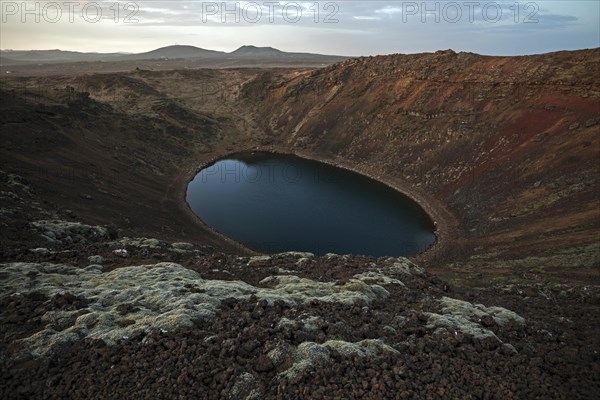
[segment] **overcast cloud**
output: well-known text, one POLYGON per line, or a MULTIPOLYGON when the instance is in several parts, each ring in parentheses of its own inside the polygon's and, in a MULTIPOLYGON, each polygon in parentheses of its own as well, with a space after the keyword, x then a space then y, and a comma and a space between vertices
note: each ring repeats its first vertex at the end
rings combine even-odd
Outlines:
POLYGON ((485 54, 512 55, 539 53, 558 50, 600 47, 600 4, 597 0, 571 1, 412 1, 226 1, 211 2, 201 1, 36 1, 12 1, 0 0, 0 48, 5 49, 56 49, 102 52, 141 52, 175 44, 187 44, 209 49, 231 51, 245 44, 276 47, 282 50, 347 55, 363 55, 424 52, 451 48, 457 51, 470 51, 485 54))

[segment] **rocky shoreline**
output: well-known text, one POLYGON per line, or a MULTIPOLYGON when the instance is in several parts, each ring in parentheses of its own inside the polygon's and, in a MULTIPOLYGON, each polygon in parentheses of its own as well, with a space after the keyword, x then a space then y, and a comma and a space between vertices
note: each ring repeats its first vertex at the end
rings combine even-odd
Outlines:
POLYGON ((422 261, 441 255, 446 249, 447 237, 456 236, 458 223, 447 210, 432 198, 412 187, 405 182, 388 176, 376 175, 363 169, 351 166, 351 164, 342 160, 324 157, 315 153, 293 152, 293 150, 284 146, 254 146, 234 151, 223 151, 212 155, 206 160, 201 160, 196 163, 198 167, 190 168, 191 173, 186 176, 186 181, 178 185, 176 190, 183 193, 182 197, 186 207, 186 211, 197 220, 205 229, 210 230, 227 242, 234 244, 242 251, 246 251, 250 254, 256 253, 242 244, 224 235, 205 223, 192 212, 186 200, 187 187, 193 178, 202 170, 221 160, 241 154, 260 153, 265 153, 277 155, 292 155, 319 162, 350 171, 370 178, 385 185, 409 198, 423 208, 434 224, 436 240, 430 247, 416 256, 415 260, 422 261))

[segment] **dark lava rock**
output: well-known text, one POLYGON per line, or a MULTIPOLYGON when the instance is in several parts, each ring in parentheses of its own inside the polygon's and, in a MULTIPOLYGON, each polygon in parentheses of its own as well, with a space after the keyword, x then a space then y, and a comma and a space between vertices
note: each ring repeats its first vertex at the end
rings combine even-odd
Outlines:
POLYGON ((254 365, 254 369, 258 372, 267 372, 273 369, 274 367, 273 362, 267 357, 263 355, 262 355, 255 361, 254 365))
POLYGON ((493 327, 497 325, 494 319, 489 315, 485 315, 481 317, 480 322, 484 327, 489 328, 493 327))
POLYGON ((128 303, 121 303, 123 304, 119 304, 116 308, 116 311, 121 315, 125 315, 129 313, 139 311, 140 309, 132 304, 128 303))

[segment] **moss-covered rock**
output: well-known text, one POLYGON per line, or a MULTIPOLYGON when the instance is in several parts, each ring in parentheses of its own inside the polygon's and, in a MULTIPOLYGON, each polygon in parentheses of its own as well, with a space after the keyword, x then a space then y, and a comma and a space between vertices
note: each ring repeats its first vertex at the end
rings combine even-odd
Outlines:
POLYGON ((2 265, 3 278, 0 282, 0 296, 9 296, 15 293, 40 292, 49 297, 66 294, 85 303, 83 311, 76 308, 47 311, 42 320, 45 324, 44 331, 19 341, 40 355, 51 351, 53 344, 83 338, 102 339, 109 344, 155 328, 169 331, 201 325, 216 315, 222 300, 232 298, 241 302, 248 301, 252 295, 271 304, 279 300, 291 306, 304 304, 314 301, 332 302, 350 305, 359 302, 369 303, 377 299, 385 299, 390 294, 380 286, 367 284, 359 280, 351 280, 343 285, 319 282, 295 276, 279 276, 269 277, 262 282, 270 287, 258 287, 239 281, 205 280, 196 272, 174 263, 163 263, 119 268, 103 274, 102 267, 93 265, 83 268, 61 264, 12 263, 2 265), (35 280, 27 277, 35 275, 35 280))
MULTIPOLYGON (((312 342, 302 342, 293 352, 293 365, 280 374, 291 380, 295 380, 306 372, 315 369, 321 369, 326 367, 333 362, 332 355, 332 349, 344 357, 368 357, 375 358, 383 355, 386 353, 398 353, 397 350, 379 340, 366 339, 355 343, 339 340, 330 340, 320 344, 312 342)), ((279 351, 274 350, 268 355, 281 363, 281 354, 289 355, 289 348, 279 351)))
POLYGON ((480 321, 482 317, 491 316, 498 325, 503 325, 510 321, 514 321, 521 325, 525 323, 525 319, 512 311, 504 308, 495 306, 491 307, 486 307, 481 304, 473 304, 466 301, 446 297, 442 297, 439 302, 442 307, 442 312, 445 314, 449 314, 467 317, 468 318, 478 318, 480 321))
POLYGON ((40 220, 32 222, 32 226, 41 233, 42 236, 51 243, 55 244, 68 245, 76 243, 83 244, 89 242, 94 242, 108 239, 108 232, 107 228, 99 226, 92 226, 76 222, 72 222, 60 220, 40 220))

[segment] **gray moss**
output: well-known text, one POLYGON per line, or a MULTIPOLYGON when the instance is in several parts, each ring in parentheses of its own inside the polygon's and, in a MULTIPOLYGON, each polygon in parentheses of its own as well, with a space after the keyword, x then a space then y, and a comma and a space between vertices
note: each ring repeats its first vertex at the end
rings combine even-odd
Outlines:
POLYGON ((152 238, 133 238, 125 237, 113 243, 115 245, 120 247, 124 247, 126 246, 131 247, 153 249, 157 249, 161 247, 161 243, 158 239, 152 238))
POLYGON ((71 222, 60 220, 41 220, 32 222, 32 226, 38 230, 45 239, 52 243, 64 244, 83 243, 90 241, 95 241, 107 239, 107 229, 100 226, 92 226, 76 222, 71 222))
POLYGON ((366 339, 355 343, 338 340, 330 340, 325 342, 324 346, 334 349, 344 356, 350 357, 354 356, 365 357, 375 357, 383 355, 385 353, 398 353, 398 351, 392 347, 384 343, 380 340, 370 339, 366 339))
POLYGON ((377 299, 383 300, 389 298, 389 292, 379 285, 369 285, 357 279, 351 279, 346 283, 342 285, 338 285, 334 282, 320 282, 292 275, 286 275, 284 276, 274 276, 263 279, 260 283, 262 285, 269 285, 272 289, 262 289, 257 292, 257 296, 265 299, 271 304, 278 300, 288 303, 306 303, 315 300, 324 302, 339 303, 350 305, 360 301, 370 304, 377 299))
POLYGON ((399 257, 394 259, 389 259, 390 263, 390 269, 399 272, 409 275, 423 276, 427 275, 424 269, 411 262, 411 261, 403 257, 399 257))
POLYGON ((330 351, 326 346, 311 342, 304 342, 299 345, 295 351, 294 356, 294 362, 291 367, 290 367, 281 374, 289 379, 293 380, 302 375, 306 371, 310 369, 318 369, 326 367, 327 365, 331 363, 330 351))
POLYGON ((261 266, 265 265, 271 261, 272 257, 267 255, 262 255, 260 256, 256 256, 250 257, 250 258, 247 264, 249 266, 261 266))
POLYGON ((503 325, 510 321, 514 321, 521 325, 525 323, 525 319, 514 312, 505 308, 495 306, 491 307, 486 307, 481 304, 473 304, 466 301, 446 297, 442 297, 439 302, 442 307, 442 312, 445 314, 449 314, 461 316, 468 318, 475 318, 480 320, 483 317, 488 315, 491 316, 498 325, 503 325))
POLYGON ((50 250, 46 248, 36 248, 28 250, 31 252, 37 255, 44 256, 50 254, 50 250))
MULTIPOLYGON (((377 299, 384 299, 390 294, 380 286, 367 284, 358 280, 352 280, 344 285, 318 282, 293 276, 277 276, 264 279, 271 287, 256 287, 240 281, 205 280, 196 272, 174 263, 163 263, 126 267, 103 273, 100 266, 93 265, 83 268, 61 264, 12 263, 0 265, 5 276, 0 282, 0 296, 9 296, 15 293, 41 292, 50 297, 67 292, 86 299, 89 303, 83 314, 81 310, 64 311, 56 310, 47 312, 43 317, 46 327, 38 334, 19 340, 36 354, 41 355, 51 351, 55 343, 85 338, 98 338, 110 343, 153 328, 157 328, 169 331, 184 327, 194 327, 215 316, 222 300, 233 297, 239 301, 246 301, 253 295, 270 303, 279 300, 291 305, 300 305, 314 300, 352 304, 358 301, 371 302, 377 299), (119 312, 123 305, 132 305, 131 310, 124 315, 119 312), (27 278, 33 271, 36 279, 27 278)), ((317 321, 308 320, 309 324, 317 321)))
POLYGON ((438 301, 441 308, 441 314, 435 313, 424 313, 428 318, 426 327, 430 329, 438 329, 443 328, 452 333, 460 332, 478 339, 484 339, 490 337, 494 338, 501 342, 493 332, 480 324, 481 318, 485 316, 491 316, 498 325, 503 325, 510 321, 514 321, 519 324, 524 324, 526 320, 514 312, 501 307, 486 307, 480 304, 473 304, 465 301, 447 297, 443 297, 438 301))
POLYGON ((278 367, 289 361, 294 359, 296 350, 296 348, 289 344, 285 342, 281 342, 266 355, 273 363, 277 367, 278 367))
POLYGON ((320 317, 316 316, 305 316, 297 318, 296 320, 291 320, 285 317, 281 318, 277 325, 279 328, 285 327, 289 328, 294 326, 298 323, 300 323, 303 331, 308 332, 315 332, 319 331, 324 324, 325 321, 320 317))
POLYGON ((102 256, 98 255, 88 256, 88 262, 91 262, 89 263, 100 265, 104 263, 104 259, 102 256))
POLYGON ((246 372, 238 376, 229 394, 229 398, 233 400, 238 400, 242 399, 247 400, 258 400, 263 398, 259 390, 259 383, 257 379, 251 373, 246 372))
POLYGON ((440 329, 444 329, 450 333, 456 334, 460 332, 460 333, 471 336, 477 339, 484 339, 489 337, 493 337, 500 342, 496 335, 490 330, 477 323, 470 321, 467 317, 460 315, 443 314, 429 313, 427 312, 423 314, 428 318, 426 328, 431 329, 436 329, 436 333, 440 333, 440 329))
POLYGON ((280 257, 287 257, 287 256, 300 259, 303 258, 313 258, 315 254, 308 252, 288 251, 289 252, 280 253, 275 256, 280 257))
POLYGON ((379 357, 387 353, 397 353, 399 352, 390 346, 385 344, 380 340, 367 339, 355 343, 339 340, 332 340, 319 344, 312 342, 302 342, 294 351, 285 346, 282 350, 277 349, 270 351, 269 356, 277 366, 276 359, 279 363, 292 353, 293 363, 290 367, 280 374, 291 380, 296 379, 307 371, 325 368, 333 362, 331 355, 331 350, 335 350, 344 357, 370 357, 374 358, 379 357))
POLYGON ((402 287, 406 287, 402 281, 398 280, 390 277, 380 272, 368 271, 363 273, 354 275, 353 278, 369 284, 389 285, 393 284, 398 285, 402 287))
POLYGON ((174 242, 176 243, 172 243, 171 245, 174 249, 185 250, 191 250, 194 248, 193 244, 185 242, 174 242))

